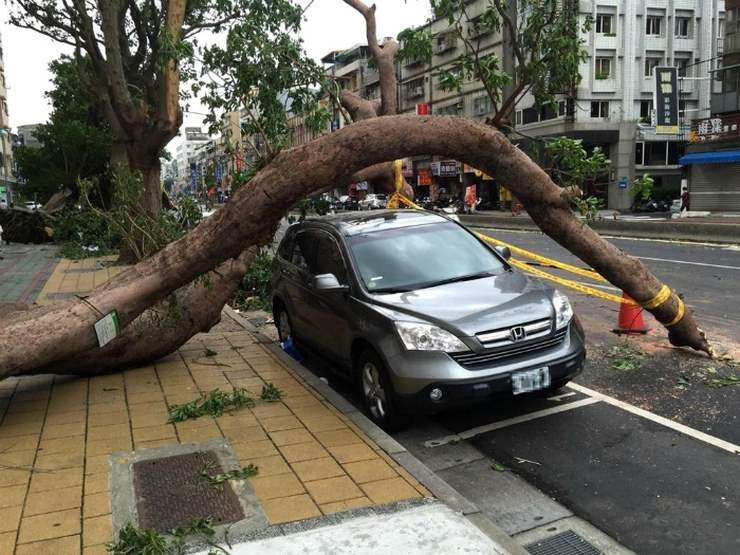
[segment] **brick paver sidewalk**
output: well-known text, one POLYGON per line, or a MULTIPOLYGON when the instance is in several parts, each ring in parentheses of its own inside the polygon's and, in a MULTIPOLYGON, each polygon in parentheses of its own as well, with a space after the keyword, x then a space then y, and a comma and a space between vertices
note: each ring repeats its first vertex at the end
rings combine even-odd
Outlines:
POLYGON ((0 249, 0 302, 16 303, 15 302, 32 304, 57 264, 56 256, 57 248, 49 245, 29 245, 13 244, 9 245, 1 244, 0 249))
MULTIPOLYGON (((112 540, 109 456, 114 452, 226 438, 242 465, 256 464, 260 473, 249 480, 270 523, 284 523, 345 510, 430 495, 428 491, 334 407, 277 358, 248 331, 223 331, 198 335, 177 352, 147 367, 91 378, 43 376, 6 379, 0 385, 0 554, 105 554, 105 543, 112 540), (282 400, 271 403, 257 401, 255 408, 244 408, 217 418, 206 417, 168 425, 168 406, 190 401, 215 388, 244 387, 257 399, 265 383, 272 383, 284 392, 282 400)), ((73 293, 67 265, 62 261, 44 291, 48 298, 49 293, 73 293)), ((80 278, 75 285, 88 287, 89 280, 80 278)))

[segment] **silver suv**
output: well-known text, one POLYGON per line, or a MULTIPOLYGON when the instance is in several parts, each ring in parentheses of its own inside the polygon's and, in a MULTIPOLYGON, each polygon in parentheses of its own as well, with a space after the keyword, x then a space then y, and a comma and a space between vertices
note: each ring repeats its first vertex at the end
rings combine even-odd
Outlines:
POLYGON ((482 401, 501 394, 509 395, 560 388, 582 370, 585 357, 584 334, 566 296, 510 267, 508 248, 492 248, 461 225, 441 215, 423 211, 389 210, 368 214, 348 213, 306 221, 290 227, 279 247, 273 268, 273 311, 282 344, 294 343, 317 351, 340 366, 359 382, 369 417, 389 431, 403 427, 413 412, 435 412, 449 406, 482 401))

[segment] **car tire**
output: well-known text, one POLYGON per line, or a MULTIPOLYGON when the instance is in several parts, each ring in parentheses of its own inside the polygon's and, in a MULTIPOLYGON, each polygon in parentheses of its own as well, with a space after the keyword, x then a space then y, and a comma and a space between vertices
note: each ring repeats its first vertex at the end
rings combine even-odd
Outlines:
POLYGON ((373 350, 367 349, 360 354, 356 360, 356 366, 361 394, 366 413, 373 422, 388 432, 397 432, 409 426, 412 420, 411 416, 401 411, 394 397, 393 387, 385 365, 378 355, 373 350))
POLYGON ((280 343, 283 343, 290 338, 294 344, 295 342, 295 337, 293 333, 292 321, 285 307, 282 303, 275 303, 274 316, 274 320, 277 330, 280 343))

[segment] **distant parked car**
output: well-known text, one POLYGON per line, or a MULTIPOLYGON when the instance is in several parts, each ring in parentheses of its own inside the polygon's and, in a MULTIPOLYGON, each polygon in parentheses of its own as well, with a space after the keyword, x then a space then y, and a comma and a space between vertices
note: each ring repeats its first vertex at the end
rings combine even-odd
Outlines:
POLYGON ((355 211, 359 210, 359 204, 356 198, 350 197, 348 196, 344 202, 343 205, 345 210, 351 211, 355 211))
POLYGON ((363 199, 359 202, 359 206, 360 210, 384 209, 387 205, 387 195, 383 194, 378 194, 370 193, 363 199))
POLYGON ((6 200, 4 199, 0 199, 0 209, 2 209, 4 210, 8 208, 8 205, 6 200))
POLYGON ((28 201, 24 203, 25 207, 30 210, 36 210, 40 208, 41 206, 40 204, 34 201, 28 201))

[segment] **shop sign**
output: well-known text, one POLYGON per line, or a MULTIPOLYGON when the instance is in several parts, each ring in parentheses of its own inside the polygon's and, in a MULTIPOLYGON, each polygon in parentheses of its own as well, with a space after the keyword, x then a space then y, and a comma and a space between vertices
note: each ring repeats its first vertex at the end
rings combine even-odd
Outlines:
POLYGON ((402 175, 407 178, 409 177, 413 177, 413 167, 412 162, 410 159, 406 158, 404 160, 403 158, 402 171, 402 175))
POLYGON ((431 171, 428 169, 419 169, 417 176, 417 185, 422 186, 430 186, 432 182, 431 177, 431 171))
POLYGON ((457 177, 460 173, 460 163, 454 160, 444 160, 446 161, 431 162, 432 175, 436 175, 442 177, 457 177))
POLYGON ((656 134, 679 134, 678 102, 677 67, 658 67, 654 69, 655 81, 655 96, 654 101, 656 108, 656 134))
POLYGON ((740 117, 736 115, 731 116, 707 118, 693 121, 692 129, 689 135, 689 142, 695 143, 705 141, 716 141, 737 139, 740 135, 740 117))

